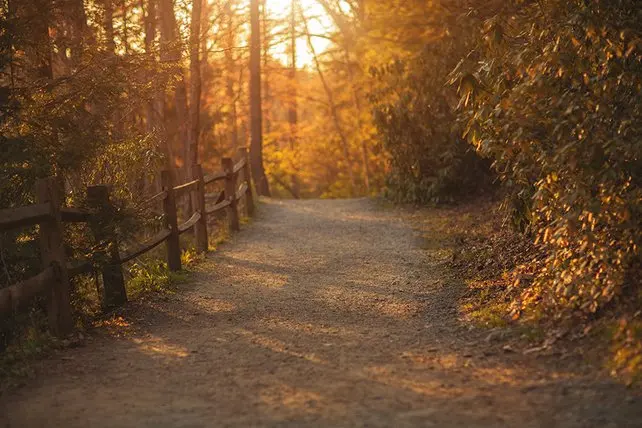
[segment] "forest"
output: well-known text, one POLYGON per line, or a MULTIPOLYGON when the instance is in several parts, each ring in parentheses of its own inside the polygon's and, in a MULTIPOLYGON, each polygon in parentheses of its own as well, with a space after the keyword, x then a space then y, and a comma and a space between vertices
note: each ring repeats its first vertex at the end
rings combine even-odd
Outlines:
MULTIPOLYGON (((490 197, 496 204, 505 232, 527 244, 534 256, 510 268, 498 299, 507 302, 502 317, 514 323, 569 324, 585 330, 605 319, 613 320, 618 369, 629 375, 642 371, 642 37, 642 9, 638 0, 1 0, 0 6, 0 210, 35 204, 34 187, 38 179, 55 177, 68 206, 84 206, 88 185, 108 184, 118 216, 117 232, 122 243, 144 238, 140 231, 163 220, 141 204, 162 190, 161 171, 169 171, 178 183, 195 179, 197 164, 207 173, 219 170, 221 157, 233 157, 246 146, 257 195, 279 199, 383 198, 403 206, 452 206, 490 197)), ((0 289, 27 278, 41 270, 36 227, 0 232, 0 289)), ((9 348, 25 330, 19 324, 42 330, 35 307, 27 314, 3 319, 0 349, 9 348)), ((102 246, 74 226, 65 231, 70 254, 91 258, 102 246)), ((165 267, 139 262, 125 268, 132 283, 164 272, 165 267)), ((73 301, 76 312, 84 314, 87 297, 78 292, 73 301)), ((185 218, 190 218, 195 202, 188 200, 179 206, 185 218)), ((91 276, 73 283, 78 290, 93 287, 91 276)))

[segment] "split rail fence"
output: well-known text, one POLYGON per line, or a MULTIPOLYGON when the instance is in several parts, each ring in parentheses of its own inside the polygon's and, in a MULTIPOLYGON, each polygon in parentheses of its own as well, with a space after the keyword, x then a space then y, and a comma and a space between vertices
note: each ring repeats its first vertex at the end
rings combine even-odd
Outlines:
POLYGON ((198 252, 208 252, 208 217, 226 211, 231 230, 240 231, 239 203, 244 197, 247 216, 253 215, 255 208, 247 149, 243 148, 239 150, 240 160, 235 164, 231 158, 221 159, 222 170, 205 176, 200 165, 193 166, 193 181, 178 185, 173 184, 173 174, 166 170, 161 173, 162 191, 145 202, 146 205, 162 204, 164 226, 161 231, 142 244, 121 253, 116 236, 113 218, 114 209, 107 186, 92 186, 87 189, 87 209, 62 206, 64 199, 54 178, 40 179, 36 185, 36 205, 0 210, 0 232, 39 224, 42 272, 22 282, 0 289, 0 317, 8 316, 29 306, 37 296, 47 296, 49 328, 54 335, 64 336, 73 329, 71 301, 71 278, 76 275, 93 272, 94 268, 92 261, 67 262, 64 239, 64 223, 87 223, 96 240, 101 243, 102 253, 93 255, 108 261, 100 267, 103 281, 102 298, 102 308, 109 310, 127 303, 127 297, 122 265, 165 243, 168 268, 172 271, 181 271, 181 250, 179 236, 189 231, 194 232, 198 252), (184 223, 178 224, 177 198, 188 193, 192 201, 193 215, 184 223), (224 188, 221 192, 206 193, 207 186, 216 182, 224 183, 224 188), (208 200, 214 204, 207 207, 208 200))

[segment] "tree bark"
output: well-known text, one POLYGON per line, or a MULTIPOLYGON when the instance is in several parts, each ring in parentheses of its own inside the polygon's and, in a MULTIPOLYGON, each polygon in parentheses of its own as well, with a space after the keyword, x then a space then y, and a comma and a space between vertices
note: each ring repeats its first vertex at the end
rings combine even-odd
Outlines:
MULTIPOLYGON (((146 107, 146 132, 149 134, 155 134, 160 140, 159 148, 165 156, 166 168, 173 170, 174 166, 174 158, 170 140, 167 134, 164 122, 165 120, 165 95, 162 91, 158 91, 153 94, 153 98, 148 101, 146 107)), ((144 22, 145 28, 145 51, 151 57, 155 57, 156 37, 158 30, 158 0, 147 0, 145 9, 145 0, 141 0, 141 7, 145 12, 144 22)), ((160 189, 160 181, 156 184, 160 189)))
POLYGON ((190 29, 190 99, 189 110, 190 114, 188 138, 188 147, 186 159, 186 165, 189 178, 194 180, 192 166, 199 164, 198 155, 198 145, 200 125, 201 72, 200 55, 201 18, 202 0, 193 0, 190 29))
POLYGON ((293 157, 293 164, 292 166, 295 171, 291 176, 291 193, 295 199, 300 199, 300 185, 298 175, 296 172, 298 168, 296 164, 296 153, 298 138, 298 118, 297 85, 297 53, 296 44, 297 40, 296 27, 296 20, 297 0, 291 0, 290 23, 290 45, 291 52, 289 76, 290 84, 290 92, 289 97, 290 99, 288 113, 288 120, 290 128, 290 147, 293 157))
MULTIPOLYGON (((156 0, 148 0, 145 8, 145 0, 140 1, 141 8, 144 12, 145 50, 150 57, 154 55, 153 51, 155 36, 156 38, 156 0)), ((155 110, 156 106, 155 100, 149 100, 146 104, 146 131, 149 135, 155 133, 157 128, 156 114, 155 110)))
POLYGON ((270 79, 269 72, 269 60, 271 35, 270 34, 271 29, 269 25, 266 6, 266 0, 261 0, 261 14, 263 41, 263 51, 262 56, 263 66, 262 70, 263 76, 263 97, 265 102, 263 106, 264 128, 265 132, 270 133, 271 131, 271 109, 272 105, 270 79))
MULTIPOLYGON (((186 86, 184 72, 181 62, 181 49, 175 15, 173 0, 160 0, 161 30, 161 62, 165 63, 169 62, 173 62, 175 67, 176 85, 174 95, 176 118, 178 133, 177 131, 178 146, 183 148, 184 161, 185 160, 186 148, 188 139, 187 134, 189 128, 188 123, 189 118, 188 114, 186 86)), ((175 158, 171 161, 175 164, 175 158)))
POLYGON ((115 54, 116 46, 114 40, 113 11, 114 13, 113 0, 104 0, 104 5, 103 26, 105 33, 105 45, 108 52, 115 54))
POLYGON ((250 105, 251 139, 251 155, 252 173, 255 180, 256 188, 259 195, 266 196, 270 196, 269 185, 265 173, 263 162, 262 116, 261 81, 261 46, 259 0, 250 0, 250 7, 251 32, 250 51, 250 105))
POLYGON ((235 93, 236 69, 236 64, 234 54, 234 50, 236 46, 236 41, 234 23, 234 15, 232 11, 230 2, 226 2, 225 11, 227 21, 227 25, 225 41, 225 54, 226 92, 227 102, 230 109, 227 124, 228 141, 231 145, 235 153, 239 146, 239 140, 237 118, 237 98, 235 93))

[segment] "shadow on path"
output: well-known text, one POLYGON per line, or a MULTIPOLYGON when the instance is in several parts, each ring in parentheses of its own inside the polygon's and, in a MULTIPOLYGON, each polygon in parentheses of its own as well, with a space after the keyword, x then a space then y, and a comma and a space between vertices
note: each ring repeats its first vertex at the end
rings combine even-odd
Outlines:
POLYGON ((217 426, 510 427, 642 427, 642 401, 624 388, 607 380, 585 378, 571 372, 556 370, 523 355, 507 354, 485 342, 482 332, 472 330, 458 321, 457 304, 462 288, 445 280, 442 264, 447 253, 441 245, 423 246, 400 212, 380 209, 368 200, 314 201, 264 201, 259 219, 201 265, 191 284, 174 296, 159 297, 150 302, 130 304, 123 321, 114 321, 110 329, 82 348, 62 352, 44 363, 36 380, 2 398, 6 427, 204 427, 217 426))

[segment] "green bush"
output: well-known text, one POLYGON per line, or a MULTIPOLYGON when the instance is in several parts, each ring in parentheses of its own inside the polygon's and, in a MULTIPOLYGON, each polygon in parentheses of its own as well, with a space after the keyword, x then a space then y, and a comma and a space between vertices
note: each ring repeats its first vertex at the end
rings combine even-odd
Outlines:
POLYGON ((465 134, 479 153, 493 161, 494 169, 511 192, 518 224, 526 224, 549 255, 541 266, 533 283, 526 285, 522 301, 515 309, 517 313, 527 308, 547 310, 555 317, 573 313, 594 314, 619 297, 633 296, 640 285, 640 246, 642 242, 642 104, 639 99, 642 88, 642 10, 636 0, 611 0, 573 1, 550 0, 535 2, 510 2, 496 10, 494 15, 480 23, 484 42, 456 68, 452 82, 459 82, 461 101, 468 124, 465 134))
MULTIPOLYGON (((390 172, 388 178, 388 193, 392 199, 403 202, 429 202, 452 201, 491 184, 489 164, 481 159, 462 137, 464 125, 458 120, 456 91, 447 85, 448 74, 456 65, 460 55, 464 55, 468 47, 468 38, 454 36, 466 30, 459 28, 451 28, 454 24, 452 19, 438 20, 442 27, 435 30, 444 35, 432 41, 417 55, 404 60, 397 60, 387 66, 374 68, 371 72, 376 87, 370 96, 375 112, 375 123, 384 146, 390 156, 390 172)), ((446 13, 436 8, 435 13, 446 13)))

